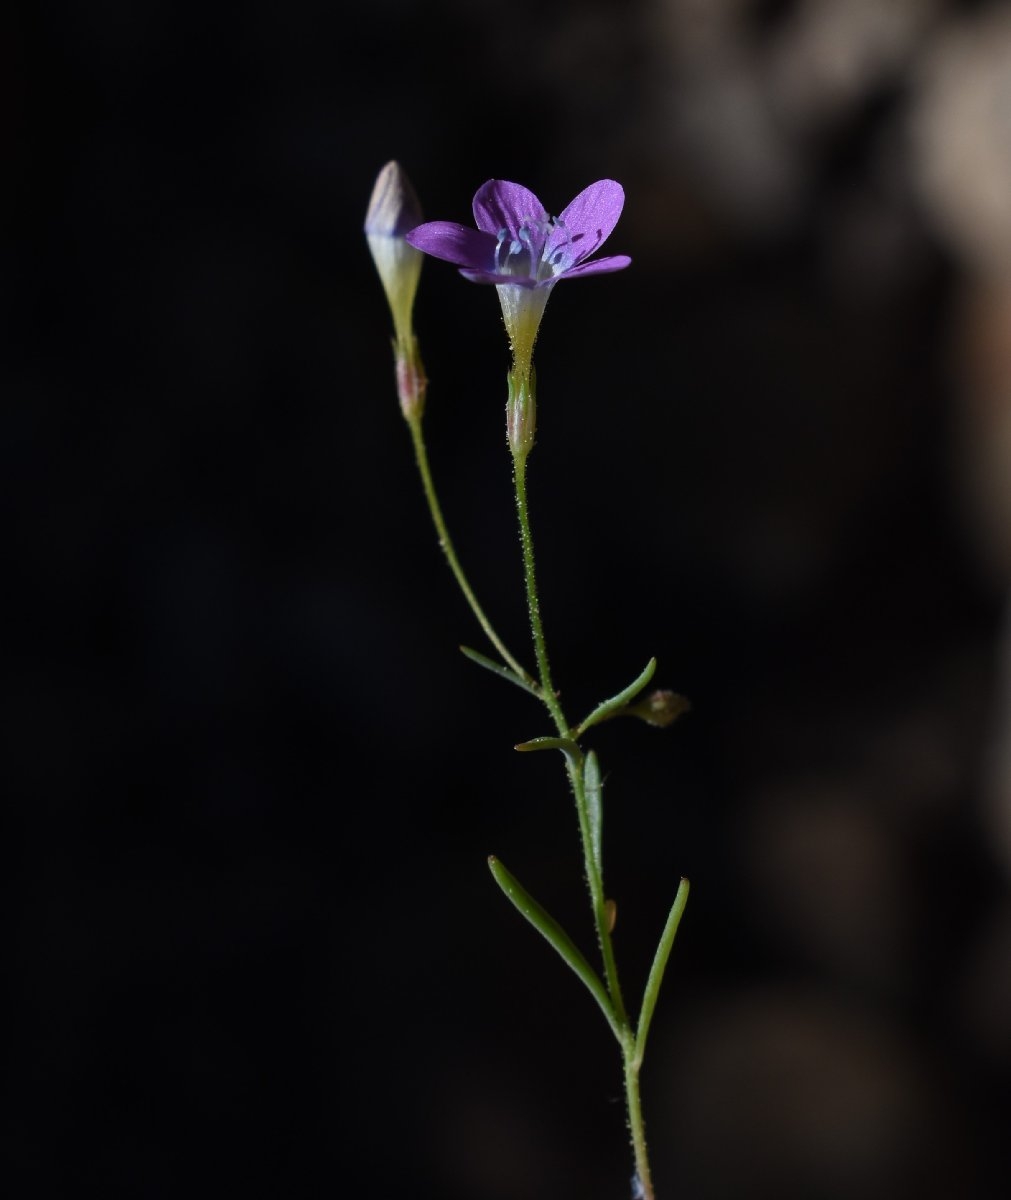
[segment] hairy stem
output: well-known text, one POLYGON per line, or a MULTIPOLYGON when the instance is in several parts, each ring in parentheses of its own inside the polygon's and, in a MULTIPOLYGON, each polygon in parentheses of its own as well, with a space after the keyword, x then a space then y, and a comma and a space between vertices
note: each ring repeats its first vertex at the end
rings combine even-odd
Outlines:
MULTIPOLYGON (((620 987, 601 872, 598 868, 593 849, 581 753, 568 759, 568 772, 577 808, 585 871, 597 935, 604 966, 606 983, 620 1034, 627 1109, 637 1179, 643 1200, 655 1200, 646 1144, 639 1081, 640 1062, 637 1058, 636 1030, 629 1021, 620 987)), ((541 617, 536 581, 534 552, 526 486, 526 457, 524 453, 514 455, 514 479, 520 528, 528 609, 543 699, 550 711, 561 738, 570 739, 571 732, 554 690, 541 617)))
POLYGON ((429 510, 437 532, 440 547, 460 589, 487 638, 506 664, 528 685, 536 687, 534 679, 509 651, 495 630, 478 601, 458 559, 436 494, 423 433, 420 414, 408 418, 417 465, 429 510))
POLYGON ((552 681, 542 623, 537 589, 533 543, 529 515, 526 485, 526 454, 516 454, 514 458, 514 483, 520 530, 526 593, 529 617, 543 700, 550 712, 560 736, 564 738, 569 738, 569 727, 558 701, 552 681))
POLYGON ((634 1033, 628 1028, 622 1046, 627 1111, 638 1185, 637 1194, 644 1200, 655 1200, 647 1149, 639 1083, 639 1065, 635 1060, 634 1033))

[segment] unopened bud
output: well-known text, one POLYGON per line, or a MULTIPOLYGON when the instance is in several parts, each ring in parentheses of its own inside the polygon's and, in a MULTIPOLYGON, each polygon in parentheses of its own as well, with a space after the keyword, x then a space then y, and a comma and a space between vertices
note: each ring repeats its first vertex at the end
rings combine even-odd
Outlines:
POLYGON ((507 423, 507 439, 513 457, 525 459, 534 445, 536 425, 536 382, 534 368, 530 365, 526 374, 521 374, 515 370, 508 374, 508 396, 506 409, 507 423))
POLYGON ((423 255, 406 241, 406 234, 423 221, 420 205, 408 178, 397 162, 391 160, 379 173, 370 199, 364 227, 368 243, 390 306, 397 338, 399 354, 407 353, 412 340, 411 313, 419 280, 423 255))
POLYGON ((408 420, 419 419, 423 414, 427 380, 417 347, 416 339, 412 337, 410 351, 404 354, 398 347, 396 358, 396 379, 398 395, 403 414, 408 420))

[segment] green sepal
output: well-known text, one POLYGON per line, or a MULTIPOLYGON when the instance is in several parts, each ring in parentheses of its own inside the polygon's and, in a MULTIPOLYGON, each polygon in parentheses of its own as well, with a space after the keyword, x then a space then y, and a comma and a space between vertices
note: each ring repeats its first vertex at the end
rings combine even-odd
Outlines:
POLYGON ((615 716, 648 685, 656 669, 657 663, 655 658, 651 658, 641 673, 628 687, 597 706, 583 721, 574 732, 577 738, 594 725, 615 716))
POLYGON ((612 1031, 620 1042, 621 1036, 611 1003, 603 984, 586 959, 562 928, 521 885, 495 856, 489 856, 488 863, 493 877, 503 892, 515 907, 551 945, 585 985, 601 1009, 612 1031))
POLYGON ((602 782, 598 758, 595 752, 591 750, 586 757, 584 772, 584 784, 592 857, 598 880, 602 880, 602 782))
POLYGON ((496 662, 492 659, 469 647, 461 645, 459 649, 471 661, 523 689, 536 697, 541 695, 536 685, 525 679, 510 668, 496 662))
POLYGON ((646 1041, 666 966, 688 897, 689 880, 682 878, 658 945, 644 991, 636 1035, 633 1064, 637 1069, 642 1063, 646 1041))

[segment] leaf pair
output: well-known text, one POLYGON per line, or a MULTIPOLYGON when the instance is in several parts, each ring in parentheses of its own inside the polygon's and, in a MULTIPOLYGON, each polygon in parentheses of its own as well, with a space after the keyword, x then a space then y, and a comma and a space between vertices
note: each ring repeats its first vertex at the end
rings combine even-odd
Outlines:
MULTIPOLYGON (((552 946, 585 985, 603 1013, 619 1044, 623 1044, 623 1031, 616 1016, 612 1002, 600 978, 566 932, 524 888, 494 855, 488 861, 492 875, 506 896, 516 908, 552 946)), ((689 882, 682 878, 657 948, 645 988, 635 1037, 634 1068, 638 1070, 644 1055, 646 1040, 658 997, 659 989, 688 896, 689 882)))

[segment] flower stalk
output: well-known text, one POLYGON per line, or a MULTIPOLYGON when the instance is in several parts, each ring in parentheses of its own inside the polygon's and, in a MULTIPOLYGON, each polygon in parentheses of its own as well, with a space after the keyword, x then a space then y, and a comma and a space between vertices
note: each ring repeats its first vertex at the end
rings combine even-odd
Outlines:
POLYGON ((527 453, 516 453, 514 457, 514 487, 519 524, 528 614, 538 671, 540 689, 543 700, 550 713, 561 738, 569 738, 569 728, 557 697, 552 679, 540 610, 540 603, 537 588, 534 549, 526 486, 527 453))
POLYGON ((434 483, 422 426, 422 412, 418 411, 407 416, 417 467, 429 512, 437 533, 438 543, 457 584, 483 632, 502 660, 524 683, 534 690, 539 689, 536 681, 511 653, 496 631, 480 603, 460 562, 443 514, 434 483))

